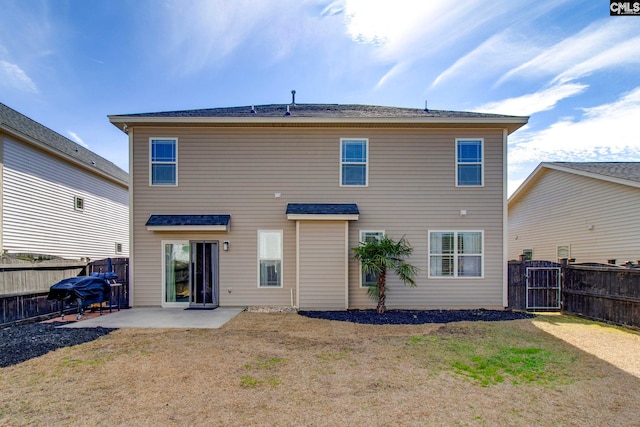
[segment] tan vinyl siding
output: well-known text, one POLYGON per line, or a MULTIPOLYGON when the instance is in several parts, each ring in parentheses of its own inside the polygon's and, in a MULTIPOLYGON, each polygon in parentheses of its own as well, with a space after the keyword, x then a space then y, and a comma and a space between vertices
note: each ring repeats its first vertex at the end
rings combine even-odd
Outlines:
POLYGON ((129 256, 128 219, 128 190, 111 182, 73 166, 55 157, 5 136, 3 143, 3 249, 13 252, 28 252, 46 254, 69 258, 88 257, 92 259, 100 259, 117 256, 129 256), (84 199, 84 211, 74 210, 74 200, 76 196, 84 199), (122 253, 115 254, 115 242, 122 243, 122 253))
POLYGON ((299 226, 299 309, 347 309, 346 286, 346 272, 347 266, 344 252, 346 236, 346 229, 344 221, 300 221, 299 226))
POLYGON ((570 245, 570 256, 578 262, 593 262, 606 263, 608 259, 616 259, 618 265, 628 261, 636 261, 640 259, 640 217, 637 210, 640 205, 640 189, 589 177, 545 168, 526 193, 509 206, 509 232, 508 249, 509 259, 517 259, 524 249, 533 249, 533 259, 556 261, 556 249, 558 245, 570 245))
MULTIPOLYGON (((358 230, 384 229, 389 236, 396 238, 406 236, 415 249, 411 262, 421 269, 417 288, 404 287, 394 276, 389 276, 388 306, 502 306, 503 252, 503 178, 502 153, 503 135, 501 129, 454 130, 450 129, 385 129, 253 128, 249 129, 207 128, 136 127, 133 140, 132 179, 133 185, 135 257, 134 298, 137 305, 158 305, 161 297, 161 240, 212 238, 231 241, 231 250, 220 255, 220 305, 289 305, 292 291, 296 285, 296 242, 295 221, 287 221, 285 213, 287 203, 357 203, 361 219, 349 223, 349 249, 358 245, 358 230), (484 279, 427 279, 427 233, 429 229, 483 230, 485 238, 484 279), (199 213, 227 213, 231 215, 230 232, 213 234, 153 233, 143 226, 151 214, 195 214, 199 213), (257 287, 257 229, 281 229, 284 233, 284 279, 282 289, 261 289, 257 287), (178 188, 149 187, 149 137, 178 137, 178 188), (455 187, 455 138, 477 138, 484 138, 484 188, 455 187), (340 138, 369 138, 369 187, 340 187, 340 138), (467 217, 459 216, 460 209, 467 209, 467 217)), ((349 306, 370 306, 374 304, 359 285, 358 265, 349 250, 349 306)))

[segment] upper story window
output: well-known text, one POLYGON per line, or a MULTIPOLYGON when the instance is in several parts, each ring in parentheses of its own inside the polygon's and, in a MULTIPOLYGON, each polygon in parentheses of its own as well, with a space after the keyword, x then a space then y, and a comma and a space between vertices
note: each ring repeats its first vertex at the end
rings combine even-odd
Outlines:
POLYGON ((177 186, 177 139, 173 138, 150 138, 150 185, 155 186, 177 186))
POLYGON ((429 277, 482 277, 483 273, 483 231, 429 231, 429 277))
POLYGON ((368 186, 368 139, 351 139, 341 138, 341 158, 340 181, 340 186, 368 186))
POLYGON ((483 186, 483 139, 456 139, 456 186, 483 186))

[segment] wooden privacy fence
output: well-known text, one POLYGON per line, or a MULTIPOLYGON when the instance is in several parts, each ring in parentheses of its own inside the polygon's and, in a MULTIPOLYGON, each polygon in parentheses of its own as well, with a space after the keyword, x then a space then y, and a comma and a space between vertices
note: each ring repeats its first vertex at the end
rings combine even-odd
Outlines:
POLYGON ((640 327, 640 269, 625 268, 592 267, 576 265, 570 265, 563 269, 564 273, 562 293, 563 297, 563 311, 591 318, 610 322, 621 325, 640 327))
POLYGON ((590 318, 629 326, 640 327, 640 269, 597 265, 560 264, 548 261, 510 261, 508 271, 508 286, 509 308, 527 310, 557 310, 590 318), (557 285, 553 280, 553 271, 558 271, 557 285))
POLYGON ((24 293, 35 293, 47 291, 51 285, 56 283, 64 279, 77 276, 83 272, 87 266, 87 262, 83 261, 62 259, 54 259, 35 262, 16 262, 15 260, 3 259, 0 265, 0 295, 24 293))
MULTIPOLYGON (((80 275, 88 275, 93 272, 108 272, 108 263, 106 259, 92 262, 88 264, 84 263, 77 273, 58 278, 52 278, 46 284, 46 289, 35 292, 19 292, 0 295, 0 326, 34 318, 51 315, 60 312, 61 308, 58 301, 47 300, 49 289, 52 285, 67 277, 74 277, 80 275)), ((112 269, 118 276, 117 281, 123 286, 112 287, 111 302, 113 306, 119 305, 122 309, 129 307, 128 258, 113 258, 111 261, 112 269)), ((0 269, 0 277, 4 274, 0 269)))

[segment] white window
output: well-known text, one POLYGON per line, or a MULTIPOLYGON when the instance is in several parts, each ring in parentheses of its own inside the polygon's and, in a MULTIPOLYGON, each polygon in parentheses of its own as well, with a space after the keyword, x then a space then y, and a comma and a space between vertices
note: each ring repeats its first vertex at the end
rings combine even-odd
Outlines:
POLYGON ((74 196, 74 209, 78 211, 83 211, 84 209, 84 198, 76 196, 74 196))
MULTIPOLYGON (((361 230, 359 242, 362 243, 367 243, 373 241, 380 241, 384 236, 384 231, 365 231, 361 230)), ((361 267, 360 271, 361 273, 361 280, 360 278, 361 287, 367 287, 376 285, 378 280, 378 274, 374 273, 367 273, 363 272, 361 267)))
POLYGON ((150 138, 150 185, 155 186, 177 186, 177 139, 173 138, 150 138))
POLYGON ((483 231, 429 231, 429 277, 482 277, 483 273, 483 231))
POLYGON ((259 230, 258 233, 258 287, 282 287, 282 264, 283 242, 283 234, 282 230, 269 231, 259 230))
POLYGON ((456 186, 483 186, 483 139, 456 139, 456 186))
POLYGON ((340 186, 361 186, 363 187, 368 185, 368 139, 351 139, 341 138, 341 145, 340 180, 340 186))

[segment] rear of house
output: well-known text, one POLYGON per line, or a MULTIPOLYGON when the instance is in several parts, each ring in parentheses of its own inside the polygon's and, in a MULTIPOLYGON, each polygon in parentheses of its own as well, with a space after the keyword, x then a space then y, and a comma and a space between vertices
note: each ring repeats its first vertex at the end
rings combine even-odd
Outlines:
POLYGON ((367 287, 374 278, 363 276, 359 264, 352 259, 352 250, 359 242, 385 235, 398 239, 404 236, 415 249, 409 262, 420 269, 416 288, 406 287, 393 274, 388 277, 387 306, 391 308, 461 307, 506 307, 505 259, 506 207, 506 136, 526 123, 527 117, 520 117, 370 106, 305 104, 301 105, 272 105, 110 116, 112 123, 129 134, 131 164, 131 268, 132 302, 135 306, 294 306, 303 309, 337 309, 370 307, 374 304, 367 296, 367 287))
POLYGON ((640 205, 640 162, 542 162, 508 200, 508 249, 509 259, 517 259, 522 254, 531 259, 557 261, 564 258, 580 263, 608 263, 620 265, 629 261, 640 262, 640 217, 637 210, 640 205))

